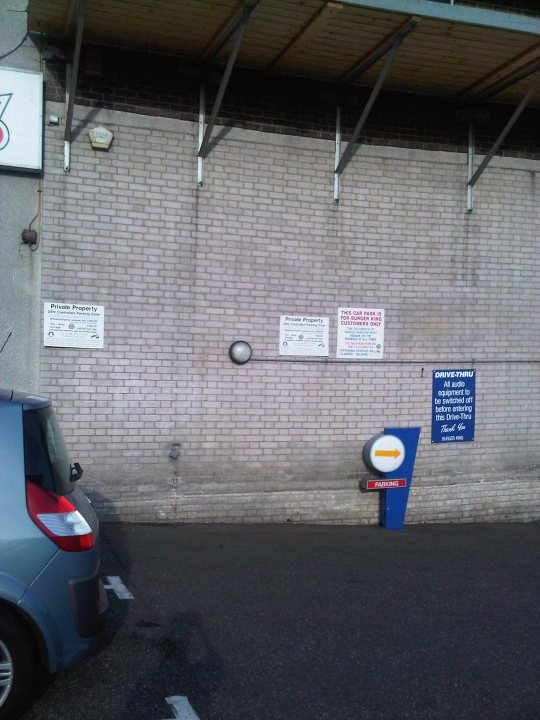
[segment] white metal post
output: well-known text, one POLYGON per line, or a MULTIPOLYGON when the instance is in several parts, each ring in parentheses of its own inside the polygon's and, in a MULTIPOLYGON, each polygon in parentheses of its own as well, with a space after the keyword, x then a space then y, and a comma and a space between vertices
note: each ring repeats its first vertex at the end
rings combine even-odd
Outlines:
POLYGON ((66 82, 66 105, 67 103, 64 137, 64 171, 70 172, 71 143, 72 127, 75 99, 79 68, 84 25, 85 7, 85 0, 78 0, 77 5, 77 19, 75 43, 73 54, 73 62, 72 66, 66 66, 66 78, 69 78, 69 82, 66 82))
MULTIPOLYGON (((205 88, 203 84, 200 89, 200 97, 199 120, 198 152, 200 152, 205 132, 205 88)), ((199 187, 203 185, 204 177, 204 157, 198 154, 198 175, 197 179, 199 187)))
POLYGON ((472 212, 473 208, 473 187, 471 184, 471 180, 473 176, 474 170, 475 135, 474 123, 471 121, 469 125, 469 136, 468 159, 468 171, 467 194, 467 212, 472 212))
POLYGON ((339 204, 340 196, 340 174, 336 171, 339 164, 341 153, 341 107, 338 105, 336 113, 336 135, 335 142, 334 185, 334 202, 339 204))

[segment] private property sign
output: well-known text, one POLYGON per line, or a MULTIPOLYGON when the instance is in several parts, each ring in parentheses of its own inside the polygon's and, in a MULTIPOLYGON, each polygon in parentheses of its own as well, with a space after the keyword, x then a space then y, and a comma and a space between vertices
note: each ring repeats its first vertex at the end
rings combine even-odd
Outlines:
POLYGON ((280 317, 279 355, 313 356, 328 356, 329 321, 328 317, 319 317, 295 315, 285 315, 280 317))
POLYGON ((42 170, 43 99, 43 74, 2 67, 0 71, 0 167, 20 170, 37 171, 42 170))
POLYGON ((99 349, 104 347, 104 306, 91 304, 53 303, 48 301, 44 305, 44 345, 50 347, 99 349))

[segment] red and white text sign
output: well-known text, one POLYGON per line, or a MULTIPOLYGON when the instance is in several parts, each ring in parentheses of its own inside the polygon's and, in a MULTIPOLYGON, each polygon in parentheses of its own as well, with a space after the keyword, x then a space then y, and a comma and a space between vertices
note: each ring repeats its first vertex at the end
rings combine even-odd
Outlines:
POLYGON ((407 487, 407 482, 406 478, 401 478, 397 479, 372 479, 366 480, 362 482, 362 487, 367 490, 379 490, 388 489, 403 488, 407 487))
POLYGON ((337 346, 336 357, 342 359, 375 360, 383 358, 384 348, 384 309, 359 308, 338 308, 337 346))

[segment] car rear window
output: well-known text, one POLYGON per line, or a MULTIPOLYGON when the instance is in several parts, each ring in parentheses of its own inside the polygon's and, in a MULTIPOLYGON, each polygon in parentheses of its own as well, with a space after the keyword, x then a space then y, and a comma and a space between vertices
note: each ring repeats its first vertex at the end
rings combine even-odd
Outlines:
POLYGON ((38 409, 25 411, 23 415, 25 459, 25 467, 26 479, 46 489, 59 495, 64 495, 70 492, 74 486, 71 476, 70 460, 65 445, 63 436, 52 406, 38 409))

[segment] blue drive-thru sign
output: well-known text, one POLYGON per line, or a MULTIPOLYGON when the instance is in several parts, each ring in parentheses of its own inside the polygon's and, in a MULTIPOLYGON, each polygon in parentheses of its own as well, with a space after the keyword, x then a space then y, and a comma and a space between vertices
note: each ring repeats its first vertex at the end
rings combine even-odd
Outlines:
POLYGON ((366 479, 361 482, 361 487, 366 490, 380 490, 380 524, 386 529, 401 529, 404 524, 407 504, 414 468, 416 454, 421 428, 385 428, 384 432, 371 439, 364 448, 363 456, 366 466, 374 473, 380 476, 379 479, 366 479))
POLYGON ((434 370, 432 384, 432 420, 431 443, 462 442, 473 441, 475 430, 475 402, 476 394, 475 389, 476 369, 451 369, 447 370, 434 370))

